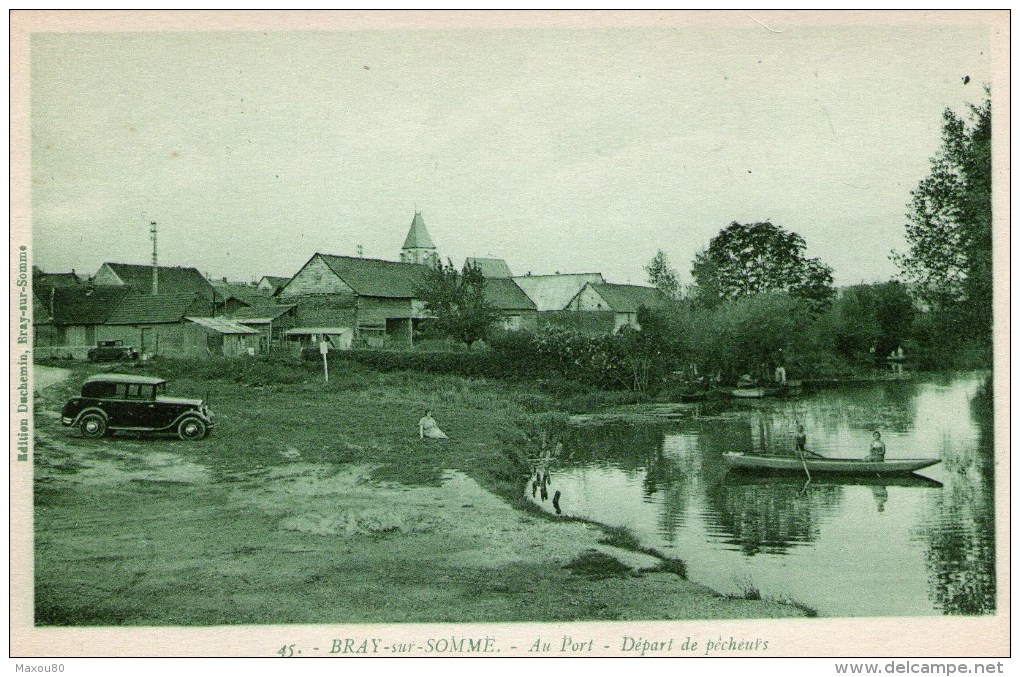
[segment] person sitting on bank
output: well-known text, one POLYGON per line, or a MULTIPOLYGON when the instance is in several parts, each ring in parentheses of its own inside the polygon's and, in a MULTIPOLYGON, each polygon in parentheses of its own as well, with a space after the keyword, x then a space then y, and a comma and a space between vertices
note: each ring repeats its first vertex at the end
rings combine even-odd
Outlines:
POLYGON ((448 439, 448 437, 438 426, 436 421, 432 416, 432 411, 426 411, 425 416, 420 419, 418 424, 420 439, 424 440, 425 438, 436 439, 448 439))
POLYGON ((876 430, 873 434, 873 439, 871 443, 869 454, 865 460, 875 462, 884 462, 886 450, 885 444, 881 439, 881 433, 876 430))

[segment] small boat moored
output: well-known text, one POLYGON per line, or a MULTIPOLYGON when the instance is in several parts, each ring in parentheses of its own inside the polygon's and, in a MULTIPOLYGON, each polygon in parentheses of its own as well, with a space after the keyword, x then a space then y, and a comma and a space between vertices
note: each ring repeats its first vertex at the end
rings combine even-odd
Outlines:
POLYGON ((901 459, 890 459, 883 461, 869 461, 860 459, 811 456, 758 455, 731 452, 723 454, 724 461, 732 468, 787 472, 804 472, 806 466, 808 471, 822 473, 892 475, 910 473, 940 463, 941 459, 927 458, 901 459))
POLYGON ((766 389, 762 387, 739 387, 729 391, 729 393, 732 397, 741 398, 764 398, 766 395, 766 389))
POLYGON ((727 391, 730 396, 737 398, 750 398, 783 397, 801 395, 803 388, 801 381, 788 381, 784 383, 765 386, 763 385, 740 385, 727 391))

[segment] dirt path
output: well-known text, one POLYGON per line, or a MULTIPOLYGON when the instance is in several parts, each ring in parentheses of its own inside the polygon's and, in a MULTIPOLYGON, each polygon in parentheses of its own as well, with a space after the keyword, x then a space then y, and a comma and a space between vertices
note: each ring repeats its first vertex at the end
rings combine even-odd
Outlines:
POLYGON ((33 370, 33 390, 37 393, 50 386, 58 383, 69 377, 70 371, 66 369, 38 365, 34 365, 33 370))

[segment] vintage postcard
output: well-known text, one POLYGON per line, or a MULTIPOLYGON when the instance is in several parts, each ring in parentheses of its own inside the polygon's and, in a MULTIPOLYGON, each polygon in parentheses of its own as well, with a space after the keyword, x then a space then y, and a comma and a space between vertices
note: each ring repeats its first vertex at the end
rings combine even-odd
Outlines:
POLYGON ((909 657, 986 659, 1009 656, 1009 12, 18 12, 11 14, 11 656, 150 656, 909 657))

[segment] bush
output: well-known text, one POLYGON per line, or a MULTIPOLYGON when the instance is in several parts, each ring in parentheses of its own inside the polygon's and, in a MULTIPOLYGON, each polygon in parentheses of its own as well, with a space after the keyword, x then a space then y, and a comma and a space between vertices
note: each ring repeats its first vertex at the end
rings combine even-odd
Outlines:
MULTIPOLYGON (((505 373, 493 359, 490 351, 467 352, 413 351, 381 350, 352 350, 348 351, 330 351, 328 358, 330 364, 357 363, 379 371, 414 371, 435 374, 449 374, 467 377, 489 377, 493 378, 510 377, 510 373, 505 373)), ((321 356, 317 349, 307 349, 302 352, 302 358, 307 362, 321 362, 321 356)))
MULTIPOLYGON (((469 351, 367 350, 331 351, 328 358, 331 363, 355 362, 380 371, 413 371, 436 374, 450 374, 462 376, 538 381, 555 388, 620 390, 645 391, 651 381, 651 364, 646 353, 648 343, 636 332, 622 332, 616 335, 591 335, 550 327, 536 333, 522 332, 504 332, 493 336, 487 350, 469 351)), ((317 349, 305 349, 301 358, 307 363, 318 362, 322 359, 317 349)))

